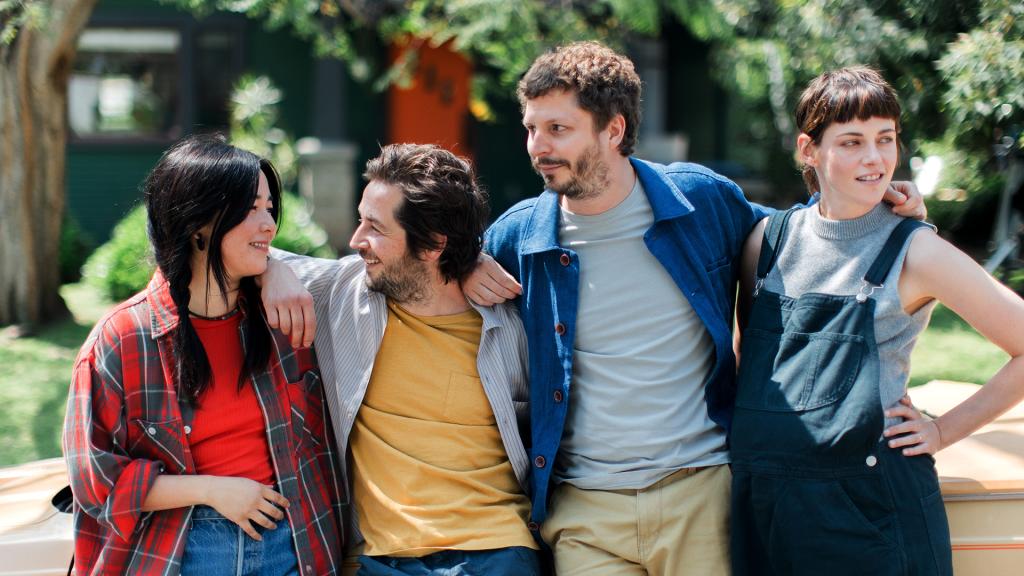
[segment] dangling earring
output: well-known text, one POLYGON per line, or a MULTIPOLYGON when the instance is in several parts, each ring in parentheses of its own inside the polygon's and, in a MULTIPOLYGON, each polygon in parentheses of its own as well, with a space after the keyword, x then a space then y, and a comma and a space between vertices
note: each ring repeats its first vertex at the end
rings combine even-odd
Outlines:
POLYGON ((195 242, 196 246, 199 251, 205 251, 206 246, 205 245, 205 240, 201 234, 197 234, 195 238, 195 242))

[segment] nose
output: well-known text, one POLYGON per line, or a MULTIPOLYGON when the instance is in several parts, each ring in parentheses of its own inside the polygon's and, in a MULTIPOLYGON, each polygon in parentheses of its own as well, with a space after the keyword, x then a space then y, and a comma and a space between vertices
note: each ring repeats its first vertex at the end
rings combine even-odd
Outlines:
POLYGON ((882 157, 877 145, 873 143, 869 143, 866 150, 866 154, 864 158, 864 164, 874 164, 880 162, 882 157))
POLYGON ((260 226, 260 230, 263 232, 269 232, 276 236, 277 229, 277 225, 272 215, 268 212, 263 212, 261 217, 260 226))
POLYGON ((542 156, 549 155, 550 149, 549 143, 539 131, 527 132, 527 147, 528 155, 532 158, 536 158, 542 156))
POLYGON ((368 244, 365 237, 364 228, 364 224, 360 223, 355 230, 350 238, 349 245, 353 250, 357 250, 368 247, 368 244))

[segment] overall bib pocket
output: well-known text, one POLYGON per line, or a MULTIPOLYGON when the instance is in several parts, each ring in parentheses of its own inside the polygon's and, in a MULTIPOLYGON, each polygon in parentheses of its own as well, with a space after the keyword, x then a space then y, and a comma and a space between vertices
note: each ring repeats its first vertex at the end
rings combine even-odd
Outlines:
POLYGON ((801 412, 829 406, 845 399, 858 375, 866 350, 865 339, 859 335, 820 332, 816 333, 791 332, 779 334, 749 327, 744 333, 741 348, 741 364, 738 380, 740 384, 736 404, 740 408, 778 412, 801 412))

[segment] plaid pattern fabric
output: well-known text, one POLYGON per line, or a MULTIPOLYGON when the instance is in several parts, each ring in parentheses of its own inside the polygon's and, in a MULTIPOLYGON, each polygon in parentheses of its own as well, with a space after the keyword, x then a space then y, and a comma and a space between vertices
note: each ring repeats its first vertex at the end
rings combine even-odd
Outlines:
MULTIPOLYGON (((192 507, 145 513, 140 509, 158 474, 195 474, 185 429, 191 421, 191 407, 179 402, 173 386, 170 333, 179 322, 167 283, 158 270, 146 290, 118 306, 96 325, 75 362, 62 441, 74 497, 75 569, 77 574, 137 574, 173 576, 179 574, 192 507)), ((302 576, 337 573, 342 562, 341 522, 338 465, 329 418, 325 418, 323 389, 311 349, 293 350, 284 336, 275 331, 270 370, 253 376, 252 381, 264 418, 278 489, 292 504, 287 511, 302 576)))

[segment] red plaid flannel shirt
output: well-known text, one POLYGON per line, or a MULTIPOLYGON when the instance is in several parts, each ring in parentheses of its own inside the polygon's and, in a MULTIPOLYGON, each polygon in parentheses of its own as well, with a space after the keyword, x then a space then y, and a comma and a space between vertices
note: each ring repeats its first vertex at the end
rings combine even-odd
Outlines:
MULTIPOLYGON (((64 428, 63 445, 74 497, 75 567, 77 574, 100 575, 115 574, 178 575, 191 516, 191 507, 146 513, 140 509, 158 474, 195 474, 185 427, 191 420, 191 407, 179 402, 173 387, 170 333, 179 322, 166 281, 158 270, 146 290, 118 306, 98 323, 81 349, 74 368, 64 428)), ((340 573, 342 550, 338 469, 329 418, 325 418, 322 386, 311 349, 293 350, 285 337, 275 331, 270 370, 253 376, 253 385, 267 424, 267 435, 279 490, 292 504, 287 510, 302 576, 340 573)))

